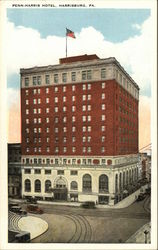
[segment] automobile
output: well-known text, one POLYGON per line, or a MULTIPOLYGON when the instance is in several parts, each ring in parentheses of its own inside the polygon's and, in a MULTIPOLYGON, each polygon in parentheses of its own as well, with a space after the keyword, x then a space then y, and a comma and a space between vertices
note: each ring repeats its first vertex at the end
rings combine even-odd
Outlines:
POLYGON ((148 188, 144 191, 146 191, 146 194, 151 194, 151 188, 148 188))
POLYGON ((19 213, 22 208, 19 206, 13 206, 10 208, 10 212, 11 211, 15 213, 19 213))
POLYGON ((37 199, 33 197, 27 197, 26 199, 27 203, 37 204, 37 199))
POLYGON ((146 195, 144 193, 140 193, 138 196, 137 201, 141 201, 145 199, 146 195))
POLYGON ((24 232, 20 233, 16 235, 15 236, 15 242, 19 243, 23 243, 30 242, 30 233, 28 232, 24 232))
POLYGON ((84 202, 80 205, 84 208, 97 208, 95 206, 95 202, 93 201, 87 201, 85 202, 84 202))
POLYGON ((38 205, 28 205, 27 208, 27 212, 37 214, 43 214, 43 210, 38 207, 38 205))

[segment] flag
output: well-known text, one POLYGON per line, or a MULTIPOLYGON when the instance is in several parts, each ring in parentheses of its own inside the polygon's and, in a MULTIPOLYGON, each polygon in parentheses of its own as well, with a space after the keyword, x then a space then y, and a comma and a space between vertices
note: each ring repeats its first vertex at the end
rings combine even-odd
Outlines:
POLYGON ((66 28, 66 36, 68 36, 72 38, 76 38, 74 32, 66 28))

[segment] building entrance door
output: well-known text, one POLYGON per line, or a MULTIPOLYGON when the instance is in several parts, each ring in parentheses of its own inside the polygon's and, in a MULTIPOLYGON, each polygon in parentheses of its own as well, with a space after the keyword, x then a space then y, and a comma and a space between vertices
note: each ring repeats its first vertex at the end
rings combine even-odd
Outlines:
POLYGON ((65 181, 65 180, 61 178, 57 180, 55 186, 52 191, 53 191, 54 195, 54 200, 67 200, 67 193, 68 193, 65 181))

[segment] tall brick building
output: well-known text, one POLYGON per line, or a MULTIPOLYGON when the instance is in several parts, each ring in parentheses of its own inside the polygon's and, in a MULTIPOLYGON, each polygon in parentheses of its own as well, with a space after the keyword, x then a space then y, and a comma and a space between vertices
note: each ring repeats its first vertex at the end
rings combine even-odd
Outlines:
POLYGON ((139 87, 123 68, 115 58, 100 59, 97 55, 84 55, 59 59, 59 65, 52 65, 41 67, 36 67, 20 70, 21 76, 21 104, 22 128, 22 196, 34 196, 40 199, 70 200, 77 200, 79 201, 92 200, 102 203, 114 204, 114 202, 121 198, 124 191, 137 182, 138 174, 138 117, 139 87))

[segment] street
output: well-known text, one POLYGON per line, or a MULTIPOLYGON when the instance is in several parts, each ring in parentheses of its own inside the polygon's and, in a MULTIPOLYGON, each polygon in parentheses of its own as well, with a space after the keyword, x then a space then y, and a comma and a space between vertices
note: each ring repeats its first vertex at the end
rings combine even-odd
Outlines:
POLYGON ((42 235, 32 240, 31 243, 115 243, 124 242, 132 235, 141 227, 145 224, 150 221, 150 197, 148 196, 142 201, 133 203, 132 205, 126 208, 120 209, 84 209, 79 207, 75 207, 55 205, 51 205, 43 204, 39 206, 45 211, 43 215, 34 215, 43 219, 47 222, 49 227, 47 231, 42 235))

